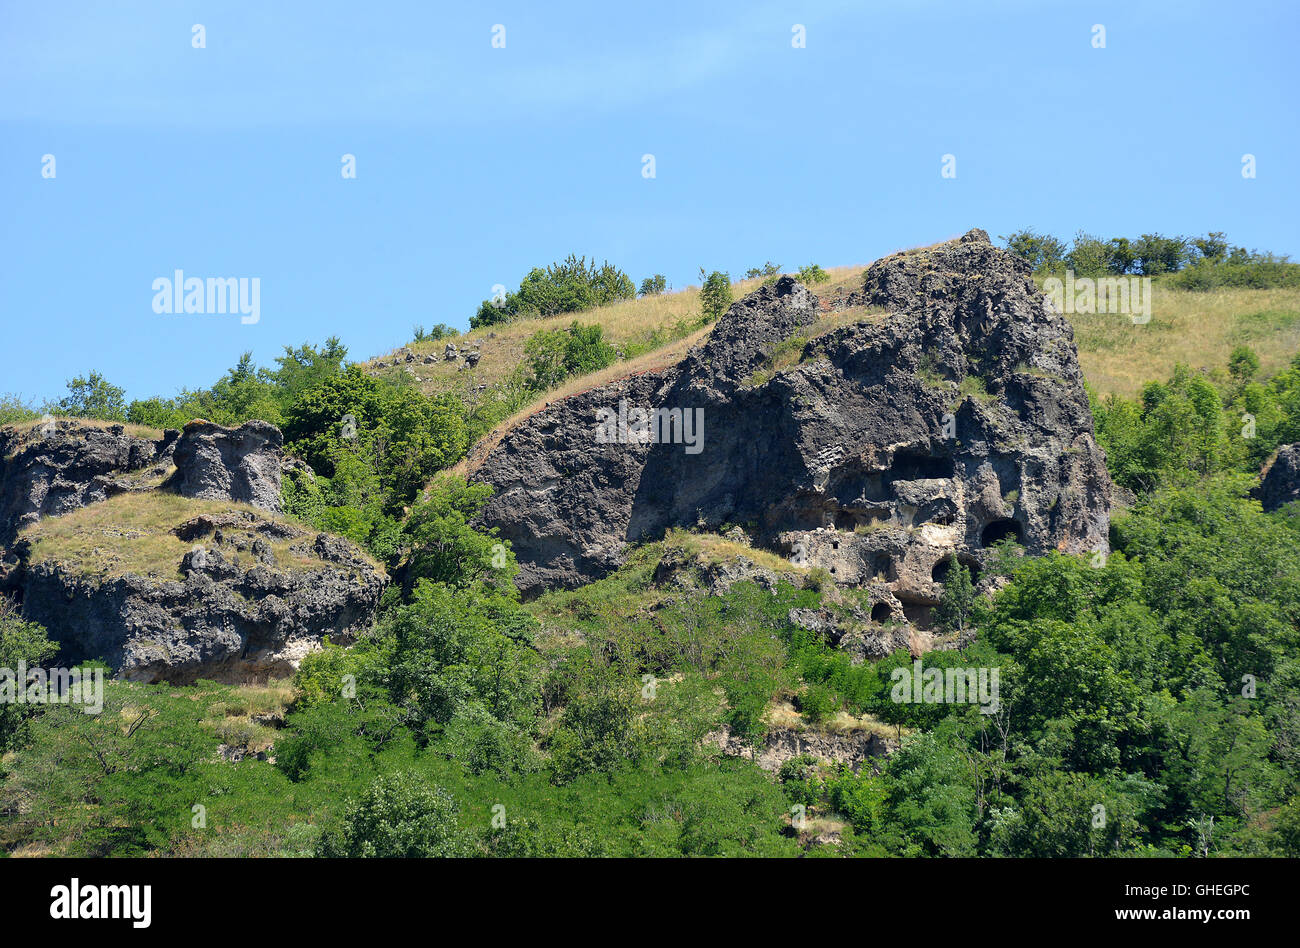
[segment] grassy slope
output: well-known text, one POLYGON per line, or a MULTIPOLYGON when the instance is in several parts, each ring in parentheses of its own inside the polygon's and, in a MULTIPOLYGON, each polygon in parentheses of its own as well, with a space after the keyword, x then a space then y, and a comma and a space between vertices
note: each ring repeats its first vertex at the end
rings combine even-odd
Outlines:
MULTIPOLYGON (((47 517, 22 531, 21 536, 32 541, 31 563, 56 560, 62 567, 88 577, 109 578, 131 572, 144 576, 175 580, 183 555, 197 545, 204 545, 208 540, 183 541, 172 532, 177 526, 201 515, 214 516, 233 511, 247 511, 262 521, 288 521, 246 504, 185 498, 171 492, 154 490, 117 496, 59 517, 47 517)), ((280 569, 287 571, 344 568, 316 558, 290 551, 290 546, 309 540, 315 533, 308 528, 302 537, 286 540, 267 539, 280 569)), ((260 534, 229 527, 221 528, 228 537, 246 531, 249 541, 260 534)), ((242 556, 243 565, 251 567, 256 562, 250 553, 242 556)))
MULTIPOLYGON (((1285 366, 1300 348, 1300 289, 1223 289, 1204 293, 1169 289, 1156 280, 1151 322, 1135 326, 1126 316, 1103 314, 1069 314, 1086 380, 1100 394, 1137 395, 1145 381, 1166 379, 1179 361, 1197 369, 1223 369, 1234 345, 1249 344, 1260 356, 1262 373, 1270 374, 1285 366)), ((566 326, 573 321, 602 325, 607 339, 620 351, 644 343, 654 331, 664 332, 699 316, 699 288, 693 286, 677 292, 633 300, 562 317, 528 320, 471 331, 449 340, 411 344, 409 348, 420 356, 433 352, 440 359, 435 365, 413 364, 423 392, 467 391, 480 384, 492 385, 503 381, 522 360, 525 341, 538 330, 566 326), (474 369, 457 370, 456 364, 440 361, 447 341, 459 348, 479 344, 482 358, 474 369)), ((510 428, 547 403, 634 373, 658 370, 679 361, 690 347, 703 342, 712 327, 708 327, 594 374, 569 380, 511 418, 481 442, 457 471, 470 471, 510 428)), ((813 288, 825 300, 858 286, 864 266, 831 268, 831 280, 813 288)), ((872 312, 831 314, 809 334, 815 336, 872 312)), ((732 291, 737 299, 759 287, 759 280, 737 282, 732 291)), ((778 370, 798 360, 792 351, 776 366, 778 370)), ((400 374, 404 369, 388 366, 375 372, 400 374)))

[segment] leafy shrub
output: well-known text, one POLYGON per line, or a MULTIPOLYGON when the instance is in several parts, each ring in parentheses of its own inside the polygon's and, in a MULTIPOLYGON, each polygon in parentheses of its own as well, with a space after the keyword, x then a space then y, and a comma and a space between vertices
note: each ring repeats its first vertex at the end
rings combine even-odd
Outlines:
POLYGON ((607 262, 600 266, 571 254, 563 262, 552 264, 545 269, 534 268, 522 280, 518 291, 506 294, 505 300, 483 302, 478 311, 470 320, 470 328, 478 328, 521 318, 544 317, 577 312, 636 296, 636 287, 627 275, 607 262))
POLYGON ((603 329, 600 325, 581 326, 576 320, 568 329, 539 331, 526 341, 524 351, 530 372, 529 385, 535 390, 544 391, 557 386, 571 376, 587 374, 605 368, 617 360, 617 353, 603 338, 603 329))
POLYGON ((1076 234, 1069 251, 1064 258, 1065 265, 1078 276, 1098 277, 1111 271, 1112 249, 1110 242, 1080 230, 1076 234))
POLYGON ((17 394, 11 393, 7 394, 0 394, 0 425, 8 425, 36 419, 41 415, 32 405, 17 394))
POLYGON ((1065 258, 1066 247, 1061 241, 1052 236, 1038 233, 1031 229, 1022 229, 1002 238, 1006 243, 1007 250, 1027 260, 1035 272, 1056 270, 1065 258))
POLYGON ((406 772, 376 777, 361 797, 348 806, 340 829, 321 838, 316 854, 327 857, 418 858, 462 857, 474 854, 473 840, 460 828, 457 819, 458 806, 450 793, 439 786, 431 786, 415 773, 406 772))
POLYGON ((798 270, 798 280, 806 285, 813 285, 828 281, 831 277, 819 264, 811 263, 806 266, 802 267, 798 270))
POLYGON ((1261 289, 1300 286, 1300 264, 1294 263, 1286 256, 1277 256, 1270 253, 1244 252, 1233 257, 1213 259, 1201 258, 1169 279, 1168 285, 1181 289, 1200 291, 1206 291, 1223 287, 1240 287, 1261 289))
POLYGON ((485 507, 492 490, 487 484, 467 483, 462 477, 447 475, 436 480, 419 503, 413 506, 402 528, 402 542, 406 555, 404 571, 409 587, 422 579, 459 588, 483 585, 510 595, 514 589, 512 581, 517 565, 508 541, 498 539, 496 527, 480 532, 469 523, 485 507))
POLYGON ((431 341, 436 342, 446 338, 454 337, 460 334, 448 324, 439 323, 427 330, 420 323, 412 327, 413 342, 431 341))
POLYGON ((779 277, 781 274, 780 266, 768 260, 761 268, 751 268, 747 270, 745 275, 746 279, 765 278, 770 278, 779 277))
POLYGON ((828 688, 821 684, 810 684, 798 696, 799 710, 810 723, 817 724, 829 718, 836 709, 834 700, 828 688))
MULTIPOLYGON (((44 628, 38 624, 23 620, 17 608, 6 598, 0 596, 0 669, 16 670, 22 662, 28 667, 39 667, 58 653, 58 645, 50 641, 44 628)), ((0 705, 0 754, 8 749, 16 739, 23 722, 42 706, 4 701, 0 705)), ((26 687, 26 682, 15 681, 14 688, 26 687)))

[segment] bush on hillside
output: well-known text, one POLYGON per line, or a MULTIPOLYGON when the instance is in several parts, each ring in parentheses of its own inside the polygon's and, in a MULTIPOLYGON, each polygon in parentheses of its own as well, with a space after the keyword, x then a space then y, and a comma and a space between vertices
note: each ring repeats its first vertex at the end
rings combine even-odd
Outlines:
POLYGON ((630 277, 606 261, 600 266, 571 254, 563 262, 552 264, 545 269, 534 268, 524 277, 517 291, 508 293, 501 300, 485 300, 470 321, 471 328, 479 328, 522 318, 548 317, 566 313, 578 312, 636 296, 636 288, 630 277))
POLYGON ((538 391, 547 391, 574 375, 584 375, 604 368, 616 361, 617 353, 603 338, 603 328, 599 325, 582 326, 576 321, 567 329, 539 331, 526 341, 524 351, 529 373, 529 386, 538 391))

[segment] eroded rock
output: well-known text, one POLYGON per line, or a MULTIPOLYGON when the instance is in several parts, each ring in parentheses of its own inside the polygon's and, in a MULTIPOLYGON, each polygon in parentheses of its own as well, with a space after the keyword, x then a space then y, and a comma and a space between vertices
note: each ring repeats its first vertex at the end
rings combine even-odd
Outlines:
POLYGON ((155 488, 170 468, 173 451, 181 432, 168 429, 159 440, 131 436, 122 425, 100 426, 73 420, 48 420, 25 429, 9 427, 0 430, 0 548, 9 547, 21 529, 46 516, 59 516, 125 492, 155 488))
POLYGON ((886 258, 867 269, 862 288, 841 304, 886 310, 802 343, 797 364, 776 371, 769 354, 781 343, 810 334, 822 311, 814 294, 788 277, 735 303, 704 343, 670 369, 628 377, 553 403, 506 434, 474 474, 495 489, 482 519, 510 540, 521 567, 516 582, 530 595, 549 585, 581 585, 618 567, 630 545, 657 537, 672 526, 750 524, 755 543, 828 571, 839 584, 881 583, 904 618, 924 625, 941 589, 936 572, 952 553, 978 571, 994 545, 1008 536, 1033 554, 1106 550, 1111 486, 1094 430, 1070 326, 1036 288, 1022 259, 993 247, 981 230, 959 240, 886 258), (597 413, 621 409, 703 411, 702 451, 688 453, 683 438, 601 440, 597 413))
POLYGON ((172 459, 177 471, 167 485, 185 497, 245 502, 277 514, 281 509, 281 475, 283 436, 277 427, 261 420, 248 421, 236 428, 228 428, 203 420, 195 420, 186 425, 175 445, 172 459))

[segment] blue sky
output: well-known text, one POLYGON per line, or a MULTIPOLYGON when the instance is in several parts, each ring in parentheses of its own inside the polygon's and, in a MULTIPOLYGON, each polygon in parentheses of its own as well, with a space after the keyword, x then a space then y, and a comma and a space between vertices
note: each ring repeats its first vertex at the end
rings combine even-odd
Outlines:
POLYGON ((699 266, 740 274, 751 265, 862 264, 890 251, 983 227, 995 236, 1029 225, 1067 238, 1079 227, 1104 236, 1225 230, 1232 242, 1300 257, 1300 136, 1296 102, 1300 6, 1292 2, 992 2, 590 3, 76 2, 0 0, 0 311, 8 354, 0 388, 39 401, 62 396, 66 379, 94 368, 137 398, 211 384, 248 349, 267 365, 284 347, 339 335, 360 360, 407 341, 413 323, 464 325, 495 283, 513 288, 526 270, 575 252, 613 261, 637 280, 660 271, 677 287, 695 281, 699 266), (189 276, 260 278, 261 320, 245 326, 236 315, 155 315, 152 282, 180 268, 189 276), (942 155, 956 155, 957 178, 940 177, 942 155), (356 155, 356 180, 341 177, 343 154, 356 155), (1257 178, 1242 179, 1244 153, 1256 155, 1257 178), (793 24, 806 27, 806 49, 791 48, 793 24), (192 48, 192 25, 204 24, 206 49, 192 48), (1093 24, 1106 26, 1106 48, 1092 47, 1093 24), (55 155, 56 178, 41 177, 43 155, 55 155), (493 25, 505 25, 505 49, 492 48, 493 25), (655 155, 656 178, 641 176, 645 153, 655 155))

